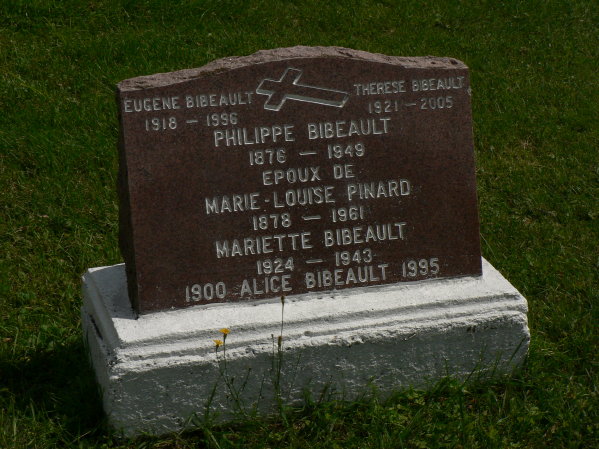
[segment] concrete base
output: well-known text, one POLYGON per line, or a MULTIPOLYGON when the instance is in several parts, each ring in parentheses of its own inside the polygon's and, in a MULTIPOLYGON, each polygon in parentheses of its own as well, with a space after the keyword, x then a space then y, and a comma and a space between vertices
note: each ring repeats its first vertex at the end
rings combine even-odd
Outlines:
POLYGON ((82 322, 96 375, 103 392, 104 407, 112 425, 127 435, 146 433, 160 434, 180 429, 194 412, 203 414, 209 402, 211 412, 225 420, 241 405, 247 410, 272 411, 278 359, 277 338, 280 334, 282 313, 284 318, 282 348, 281 391, 285 402, 296 402, 307 393, 318 399, 325 390, 328 398, 352 399, 367 392, 372 385, 383 393, 410 386, 425 387, 447 375, 463 377, 473 373, 506 373, 521 364, 527 352, 530 337, 527 322, 527 303, 525 298, 483 258, 483 276, 400 284, 286 298, 284 308, 279 300, 202 306, 135 317, 129 305, 123 264, 89 269, 83 276, 82 322), (226 341, 226 357, 222 346, 216 353, 214 339, 223 339, 220 328, 231 329, 226 341))

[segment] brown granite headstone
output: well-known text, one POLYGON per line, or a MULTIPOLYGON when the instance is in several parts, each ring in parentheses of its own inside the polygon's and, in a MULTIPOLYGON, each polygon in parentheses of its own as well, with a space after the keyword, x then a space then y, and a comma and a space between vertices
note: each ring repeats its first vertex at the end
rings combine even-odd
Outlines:
POLYGON ((120 123, 120 243, 126 266, 130 299, 139 313, 218 302, 245 301, 437 278, 481 275, 481 261, 474 167, 469 77, 467 67, 456 59, 431 57, 393 57, 334 47, 296 47, 263 51, 250 56, 220 59, 200 68, 128 79, 118 84, 120 123))

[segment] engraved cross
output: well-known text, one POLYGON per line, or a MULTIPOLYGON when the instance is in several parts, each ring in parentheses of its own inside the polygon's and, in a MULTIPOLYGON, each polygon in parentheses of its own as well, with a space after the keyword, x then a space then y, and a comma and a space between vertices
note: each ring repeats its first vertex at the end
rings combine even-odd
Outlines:
POLYGON ((331 89, 300 84, 299 80, 302 75, 302 70, 288 67, 279 80, 264 78, 256 89, 256 93, 269 96, 263 107, 268 110, 279 111, 287 100, 293 100, 318 104, 342 108, 350 97, 347 92, 331 89))

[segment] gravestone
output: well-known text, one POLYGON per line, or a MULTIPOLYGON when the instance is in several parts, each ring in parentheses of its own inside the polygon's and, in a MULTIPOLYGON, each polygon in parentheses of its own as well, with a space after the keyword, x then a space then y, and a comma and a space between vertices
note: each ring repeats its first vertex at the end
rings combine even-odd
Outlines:
POLYGON ((221 328, 230 328, 227 344, 227 368, 235 377, 250 371, 243 397, 248 404, 261 401, 275 337, 281 334, 286 358, 302 359, 294 374, 285 366, 284 377, 294 377, 288 400, 299 400, 305 392, 341 391, 346 399, 364 392, 372 383, 384 392, 407 386, 423 386, 446 375, 466 376, 476 369, 505 373, 522 363, 529 343, 525 299, 480 254, 469 77, 466 65, 452 58, 400 58, 334 47, 296 47, 263 51, 250 56, 220 59, 200 68, 129 79, 118 84, 117 97, 121 129, 119 148, 120 243, 125 265, 90 269, 84 276, 82 320, 110 422, 128 434, 175 430, 210 397, 214 409, 226 416, 233 408, 226 391, 212 390, 221 372, 213 341, 221 328))
POLYGON ((262 52, 251 57, 220 60, 199 69, 129 79, 117 85, 121 128, 121 245, 127 268, 130 298, 139 313, 218 302, 242 301, 436 278, 481 275, 481 268, 474 170, 469 78, 465 64, 450 58, 394 58, 364 53, 300 47, 292 51, 262 52))

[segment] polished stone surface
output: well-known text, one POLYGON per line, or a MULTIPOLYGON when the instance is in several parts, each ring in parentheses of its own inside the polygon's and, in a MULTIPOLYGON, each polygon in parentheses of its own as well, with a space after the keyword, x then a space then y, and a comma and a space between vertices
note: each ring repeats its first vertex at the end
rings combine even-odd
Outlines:
POLYGON ((313 293, 429 279, 481 275, 468 67, 452 58, 399 58, 333 47, 298 47, 263 51, 246 57, 220 59, 200 68, 131 79, 117 85, 121 130, 120 157, 121 247, 128 270, 129 295, 138 314, 217 302, 250 301, 302 293, 313 293))

